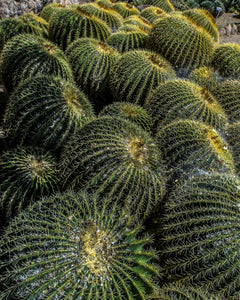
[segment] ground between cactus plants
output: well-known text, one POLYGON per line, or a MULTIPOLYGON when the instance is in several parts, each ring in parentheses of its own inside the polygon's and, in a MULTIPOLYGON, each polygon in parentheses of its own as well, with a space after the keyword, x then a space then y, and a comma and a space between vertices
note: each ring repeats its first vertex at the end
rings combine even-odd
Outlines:
MULTIPOLYGON (((216 19, 216 23, 219 29, 226 26, 229 22, 231 24, 234 23, 240 23, 240 15, 238 15, 235 13, 224 13, 223 15, 216 19)), ((235 43, 240 44, 240 34, 236 35, 224 36, 220 36, 219 44, 228 43, 235 43)))

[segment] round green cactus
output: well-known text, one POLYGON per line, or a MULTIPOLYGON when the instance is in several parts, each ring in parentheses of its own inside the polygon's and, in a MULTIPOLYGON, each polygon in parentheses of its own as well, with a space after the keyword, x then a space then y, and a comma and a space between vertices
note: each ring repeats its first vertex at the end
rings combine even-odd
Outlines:
POLYGON ((168 13, 172 11, 174 11, 174 7, 170 1, 168 0, 144 0, 143 4, 145 5, 149 5, 158 7, 164 11, 164 12, 168 13))
POLYGON ((97 3, 101 5, 102 4, 110 8, 112 8, 115 3, 115 1, 114 0, 110 1, 112 0, 96 0, 93 2, 97 3))
POLYGON ((240 81, 238 80, 227 80, 223 82, 220 82, 213 90, 212 88, 212 92, 221 105, 225 111, 229 118, 229 121, 234 122, 240 121, 240 81))
POLYGON ((70 191, 63 194, 59 193, 49 198, 45 198, 37 205, 32 206, 18 217, 14 219, 6 230, 0 241, 1 251, 1 260, 0 299, 7 299, 81 299, 102 300, 137 299, 145 300, 148 294, 156 292, 157 288, 156 282, 161 273, 155 262, 157 255, 154 250, 149 249, 151 238, 141 233, 141 226, 135 224, 126 212, 119 209, 117 205, 110 205, 110 199, 100 199, 95 195, 88 195, 84 192, 76 193, 70 191))
POLYGON ((191 68, 192 67, 199 67, 207 64, 211 61, 214 51, 214 41, 208 32, 195 24, 188 18, 180 14, 165 15, 155 22, 149 36, 149 47, 162 55, 178 68, 183 67, 191 68))
POLYGON ((50 21, 49 28, 49 37, 52 41, 56 43, 64 50, 75 40, 79 38, 86 37, 96 38, 100 41, 104 42, 110 35, 111 31, 108 25, 103 21, 96 17, 92 14, 85 11, 79 6, 75 8, 67 8, 56 11, 52 17, 50 21))
POLYGON ((217 45, 215 50, 214 53, 212 61, 212 65, 215 69, 219 71, 220 75, 224 76, 225 77, 231 77, 236 79, 240 79, 240 45, 231 43, 227 43, 225 44, 221 44, 217 45))
POLYGON ((214 88, 218 85, 220 78, 219 80, 219 75, 217 71, 216 71, 211 67, 205 66, 194 69, 194 70, 190 73, 188 78, 192 81, 206 89, 210 91, 214 90, 214 88))
POLYGON ((1 70, 2 78, 5 88, 10 94, 16 86, 22 81, 40 74, 59 76, 65 79, 72 80, 72 71, 64 53, 53 43, 43 38, 28 34, 24 35, 19 35, 13 38, 5 45, 1 58, 1 70))
POLYGON ((66 8, 66 6, 62 4, 58 3, 51 3, 43 7, 42 11, 41 9, 40 17, 44 19, 48 22, 50 21, 50 19, 55 12, 59 9, 66 8))
POLYGON ((220 296, 216 299, 235 299, 234 296, 239 296, 240 286, 240 249, 239 245, 240 229, 239 225, 240 209, 240 198, 239 196, 240 182, 238 178, 230 175, 208 174, 202 174, 195 177, 176 187, 170 196, 166 204, 165 211, 165 218, 160 217, 158 229, 162 237, 159 243, 160 257, 165 274, 167 280, 186 284, 187 285, 192 284, 197 287, 202 287, 212 293, 220 296))
POLYGON ((240 175, 240 122, 238 121, 228 126, 226 130, 226 138, 231 148, 233 156, 237 174, 240 175))
POLYGON ((116 31, 123 23, 123 19, 121 15, 115 10, 111 8, 108 7, 108 6, 101 3, 85 3, 87 4, 83 4, 79 7, 85 11, 92 14, 97 17, 106 22, 109 27, 110 27, 112 31, 116 31))
POLYGON ((59 175, 56 166, 57 165, 53 156, 49 153, 45 153, 42 149, 27 147, 29 148, 17 148, 4 153, 0 157, 0 209, 5 217, 9 218, 15 215, 24 209, 30 203, 40 199, 44 195, 49 195, 57 190, 57 186, 59 175))
POLYGON ((175 72, 169 62, 160 56, 153 52, 145 50, 135 50, 124 53, 115 65, 112 70, 112 74, 110 77, 110 86, 113 94, 117 101, 126 101, 131 102, 135 104, 143 105, 148 97, 151 91, 157 87, 159 83, 168 80, 175 78, 176 76, 175 72))
POLYGON ((124 20, 124 24, 128 25, 126 24, 134 25, 147 32, 149 32, 150 31, 152 27, 151 22, 150 22, 145 18, 139 15, 132 15, 130 16, 124 20))
POLYGON ((168 81, 164 83, 160 83, 153 93, 149 97, 145 106, 146 109, 152 119, 155 134, 161 128, 178 119, 186 119, 197 120, 214 127, 218 130, 222 130, 226 126, 227 120, 226 114, 216 99, 206 88, 203 88, 196 84, 185 80, 175 80, 171 81, 168 81))
POLYGON ((145 18, 150 22, 152 23, 155 22, 155 21, 163 16, 167 15, 166 14, 163 10, 158 7, 154 6, 149 6, 151 7, 148 7, 142 10, 141 14, 139 15, 145 18))
POLYGON ((131 121, 142 127, 145 131, 150 131, 151 129, 151 120, 149 115, 148 114, 141 106, 132 104, 133 103, 125 102, 116 102, 114 103, 106 106, 100 111, 99 116, 105 116, 118 117, 126 119, 131 121))
POLYGON ((210 13, 206 10, 202 9, 191 9, 183 12, 183 15, 187 17, 199 26, 200 26, 207 30, 207 31, 212 37, 217 43, 219 40, 219 31, 214 19, 210 13))
POLYGON ((111 7, 115 10, 124 18, 126 18, 130 16, 131 15, 140 15, 140 11, 137 8, 130 4, 123 2, 117 2, 111 7))
POLYGON ((177 173, 186 173, 196 169, 201 169, 205 171, 215 171, 233 173, 235 170, 232 156, 227 143, 219 133, 214 129, 198 121, 188 120, 176 120, 162 128, 157 132, 156 139, 159 149, 163 154, 163 158, 166 162, 169 169, 172 169, 172 174, 177 173))
POLYGON ((32 144, 37 145, 41 144, 45 148, 57 152, 61 150, 70 137, 86 123, 94 118, 93 110, 89 101, 83 93, 71 82, 55 77, 49 77, 44 75, 29 79, 18 86, 11 95, 5 114, 4 125, 7 135, 7 140, 9 144, 14 146, 16 143, 23 144, 32 144))
POLYGON ((106 116, 97 119, 85 125, 66 146, 62 155, 60 168, 62 176, 62 186, 65 188, 71 188, 78 189, 83 187, 111 197, 115 197, 117 202, 123 206, 128 206, 132 214, 145 218, 151 211, 162 199, 165 189, 165 171, 161 156, 154 142, 148 133, 131 121, 106 116))
POLYGON ((48 35, 49 23, 44 19, 43 18, 36 15, 32 13, 27 13, 22 15, 18 18, 20 19, 27 24, 30 24, 39 28, 42 32, 42 36, 46 37, 47 39, 48 35))

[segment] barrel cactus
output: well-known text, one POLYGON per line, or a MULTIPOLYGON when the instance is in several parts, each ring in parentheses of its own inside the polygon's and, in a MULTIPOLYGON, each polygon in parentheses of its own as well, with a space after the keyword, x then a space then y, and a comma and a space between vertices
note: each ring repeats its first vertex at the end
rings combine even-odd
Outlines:
POLYGON ((173 176, 176 173, 184 174, 199 169, 211 172, 215 171, 233 173, 235 170, 232 155, 224 138, 213 128, 198 121, 188 120, 176 120, 162 128, 158 132, 156 136, 156 140, 160 151, 162 151, 164 160, 165 160, 173 176))
POLYGON ((100 111, 99 116, 105 116, 118 117, 126 119, 131 121, 135 123, 139 126, 146 131, 150 131, 151 129, 151 120, 149 115, 148 114, 141 106, 132 104, 133 103, 125 102, 116 102, 114 103, 106 106, 100 111))
POLYGON ((148 294, 156 292, 158 288, 155 282, 159 276, 160 272, 155 262, 157 256, 154 250, 149 249, 151 238, 141 233, 141 225, 136 225, 125 211, 120 210, 116 205, 109 205, 110 199, 100 199, 95 195, 88 195, 83 192, 75 193, 70 191, 63 194, 58 193, 51 197, 45 198, 37 205, 33 205, 18 217, 14 219, 6 230, 0 241, 1 253, 1 264, 0 295, 1 299, 57 299, 88 299, 95 300, 139 299, 144 300, 148 294))
POLYGON ((44 19, 48 22, 50 21, 50 19, 55 12, 59 9, 66 8, 66 6, 62 4, 58 3, 51 3, 43 7, 42 11, 41 9, 40 17, 44 19))
POLYGON ((163 10, 158 7, 154 6, 149 6, 151 7, 148 7, 142 10, 141 14, 139 15, 145 18, 150 22, 152 23, 154 22, 161 17, 166 15, 166 14, 163 10))
POLYGON ((124 20, 124 24, 128 24, 135 25, 141 29, 147 32, 149 32, 151 30, 152 26, 150 21, 149 21, 145 18, 139 15, 132 15, 130 16, 124 20))
POLYGON ((186 80, 172 80, 164 83, 160 83, 153 93, 149 97, 145 106, 146 109, 152 119, 154 132, 158 132, 159 129, 178 119, 188 119, 200 121, 221 131, 226 126, 227 120, 226 114, 214 96, 204 88, 203 88, 196 84, 186 80))
POLYGON ((154 142, 148 133, 143 130, 133 122, 119 118, 108 117, 106 116, 93 121, 85 125, 70 141, 66 146, 62 155, 60 168, 62 176, 62 186, 65 188, 72 188, 76 189, 83 188, 96 191, 102 195, 108 195, 108 197, 115 197, 119 205, 128 207, 132 214, 145 218, 151 211, 162 199, 165 189, 165 170, 161 156, 154 142))
POLYGON ((146 5, 154 6, 158 7, 167 13, 168 13, 174 10, 174 6, 172 4, 169 0, 144 0, 143 4, 146 5))
POLYGON ((194 23, 188 18, 180 14, 175 14, 171 15, 167 15, 160 18, 153 24, 153 28, 150 33, 149 40, 149 47, 153 50, 164 56, 167 59, 177 68, 185 67, 188 68, 199 67, 210 63, 214 52, 214 41, 208 32, 194 23))
POLYGON ((168 281, 173 281, 187 285, 192 284, 197 287, 201 287, 218 296, 217 299, 238 299, 240 288, 240 249, 239 245, 240 237, 240 232, 239 221, 240 213, 239 209, 240 203, 239 193, 240 183, 238 178, 230 175, 208 174, 204 174, 194 177, 176 187, 169 198, 166 204, 165 218, 161 218, 158 228, 162 238, 159 242, 161 253, 160 257, 168 281))
POLYGON ((27 13, 22 15, 18 18, 27 24, 30 24, 37 27, 38 28, 42 31, 42 36, 46 37, 47 39, 48 35, 49 23, 44 19, 39 16, 36 15, 32 13, 27 13))
POLYGON ((55 159, 51 154, 38 148, 23 148, 21 147, 4 152, 0 157, 0 208, 3 215, 7 219, 15 215, 24 209, 28 205, 40 199, 44 195, 49 195, 57 190, 57 185, 59 176, 55 159))
POLYGON ((130 4, 122 2, 117 2, 111 7, 115 10, 124 18, 126 18, 130 16, 131 15, 140 15, 140 11, 137 8, 130 4))
POLYGON ((44 148, 49 149, 58 153, 72 135, 87 122, 94 118, 94 113, 91 104, 84 94, 71 82, 62 79, 58 77, 39 76, 30 79, 19 85, 11 95, 7 108, 4 121, 4 127, 6 131, 8 143, 13 146, 18 143, 21 144, 32 144, 36 145, 41 144, 44 148))
POLYGON ((158 86, 159 83, 171 79, 175 78, 176 75, 170 63, 163 58, 157 54, 153 52, 145 50, 135 50, 124 53, 115 65, 112 70, 112 74, 110 78, 110 86, 113 94, 118 101, 126 101, 134 103, 134 104, 143 105, 148 97, 151 91, 158 86))
POLYGON ((10 40, 5 46, 1 58, 1 68, 2 78, 5 88, 10 94, 16 86, 22 81, 40 74, 58 76, 72 81, 72 71, 67 61, 65 54, 53 43, 43 38, 32 35, 19 35, 10 40))
POLYGON ((214 70, 214 68, 206 66, 205 66, 194 69, 191 73, 190 73, 188 78, 192 81, 206 89, 211 92, 218 84, 220 80, 218 72, 214 70))

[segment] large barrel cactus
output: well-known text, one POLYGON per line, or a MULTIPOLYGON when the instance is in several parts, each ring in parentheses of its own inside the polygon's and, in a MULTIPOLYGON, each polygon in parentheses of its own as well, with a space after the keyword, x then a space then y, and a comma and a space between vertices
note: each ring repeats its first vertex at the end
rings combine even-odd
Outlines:
POLYGON ((32 77, 43 74, 48 75, 58 76, 72 81, 72 71, 67 61, 65 54, 56 45, 44 38, 27 34, 29 35, 19 35, 10 40, 5 46, 1 58, 1 73, 3 82, 6 89, 10 94, 13 90, 20 82, 32 77))
POLYGON ((66 146, 61 159, 62 186, 65 188, 71 188, 78 189, 84 187, 91 191, 93 190, 109 197, 115 197, 116 201, 121 205, 129 207, 130 211, 136 216, 146 217, 151 211, 162 199, 165 189, 165 170, 161 156, 153 140, 148 133, 132 122, 120 118, 106 117, 102 117, 85 125, 71 140, 66 146))
POLYGON ((43 199, 39 204, 32 206, 17 218, 13 220, 0 240, 1 254, 1 260, 0 299, 89 299, 94 300, 145 299, 148 294, 156 292, 157 288, 156 281, 160 272, 154 261, 157 257, 155 251, 149 248, 151 240, 148 236, 141 234, 141 226, 134 224, 131 218, 126 212, 119 209, 117 205, 109 205, 110 199, 100 199, 95 195, 88 195, 84 193, 75 193, 70 191, 64 194, 57 194, 51 197, 43 199))
POLYGON ((7 135, 8 143, 13 146, 17 144, 28 144, 41 145, 45 148, 59 152, 72 135, 87 122, 91 120, 94 116, 93 110, 89 101, 83 93, 71 82, 55 77, 40 76, 28 80, 19 85, 11 95, 5 116, 4 125, 7 135))
POLYGON ((175 71, 173 69, 170 63, 162 57, 155 53, 150 51, 144 50, 134 50, 125 53, 118 61, 115 65, 112 70, 112 75, 110 78, 110 86, 113 94, 118 101, 127 101, 131 102, 135 104, 143 105, 148 97, 151 91, 157 87, 159 83, 176 77, 175 71))
POLYGON ((43 7, 42 11, 41 9, 40 17, 44 19, 48 22, 50 21, 50 19, 55 12, 59 9, 66 8, 66 6, 62 4, 58 3, 51 3, 43 7))
POLYGON ((153 28, 150 33, 149 42, 149 47, 165 57, 167 59, 177 68, 184 67, 190 68, 191 67, 198 67, 210 63, 214 50, 214 41, 208 32, 194 23, 188 18, 180 14, 175 14, 171 15, 167 15, 160 18, 153 24, 153 28))

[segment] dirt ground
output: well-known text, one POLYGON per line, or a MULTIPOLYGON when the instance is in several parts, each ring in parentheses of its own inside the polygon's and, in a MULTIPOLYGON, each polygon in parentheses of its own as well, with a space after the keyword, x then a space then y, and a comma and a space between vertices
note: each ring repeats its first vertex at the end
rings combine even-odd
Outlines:
MULTIPOLYGON (((226 26, 229 22, 231 24, 234 23, 239 23, 240 25, 240 15, 239 15, 235 13, 224 13, 223 15, 216 19, 216 23, 219 29, 226 26)), ((222 44, 225 43, 235 43, 240 44, 240 34, 236 35, 224 36, 220 36, 220 41, 218 42, 222 44)))

